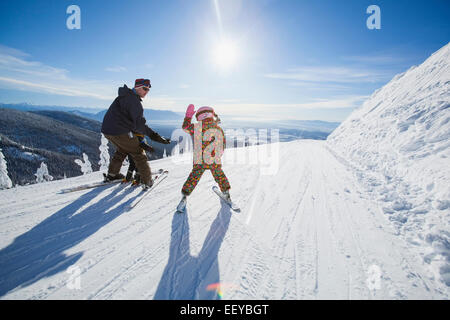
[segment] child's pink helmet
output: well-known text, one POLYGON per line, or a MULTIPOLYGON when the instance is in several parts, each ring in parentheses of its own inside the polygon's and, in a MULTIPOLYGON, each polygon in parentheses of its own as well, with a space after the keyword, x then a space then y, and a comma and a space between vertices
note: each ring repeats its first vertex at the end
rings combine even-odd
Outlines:
POLYGON ((204 120, 208 118, 214 119, 215 113, 213 108, 208 106, 204 106, 200 108, 199 108, 196 113, 196 118, 199 122, 200 121, 204 120))

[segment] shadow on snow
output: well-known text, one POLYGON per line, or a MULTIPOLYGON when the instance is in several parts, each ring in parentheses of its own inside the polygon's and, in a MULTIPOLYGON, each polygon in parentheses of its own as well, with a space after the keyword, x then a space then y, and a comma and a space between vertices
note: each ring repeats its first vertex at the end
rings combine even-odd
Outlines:
POLYGON ((102 192, 105 188, 94 189, 52 215, 27 232, 16 238, 11 244, 0 251, 0 296, 4 295, 10 291, 19 287, 24 287, 32 284, 43 278, 65 271, 79 260, 84 253, 80 252, 67 256, 64 251, 70 249, 90 236, 127 210, 127 206, 139 195, 137 195, 105 214, 111 208, 127 196, 132 191, 131 187, 123 190, 120 186, 117 191, 113 190, 108 195, 77 213, 80 209, 102 192))
POLYGON ((190 252, 188 212, 180 214, 176 213, 173 215, 170 249, 170 256, 155 294, 154 299, 165 300, 185 299, 190 300, 195 299, 210 300, 219 298, 215 289, 210 291, 206 290, 208 285, 216 283, 220 283, 220 277, 218 261, 218 253, 230 223, 231 215, 230 208, 221 200, 221 208, 211 226, 202 248, 198 256, 192 256, 190 252))

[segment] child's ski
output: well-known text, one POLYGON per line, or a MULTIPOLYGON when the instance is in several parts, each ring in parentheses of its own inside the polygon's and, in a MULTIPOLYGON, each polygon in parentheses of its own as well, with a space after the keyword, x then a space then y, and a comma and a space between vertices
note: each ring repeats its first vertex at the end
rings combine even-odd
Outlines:
POLYGON ((187 202, 187 198, 185 197, 183 197, 177 207, 177 208, 176 212, 179 213, 184 213, 185 211, 187 202))
POLYGON ((233 202, 225 197, 225 196, 220 190, 217 186, 213 186, 212 189, 227 205, 229 205, 232 210, 236 212, 240 212, 240 208, 233 202))

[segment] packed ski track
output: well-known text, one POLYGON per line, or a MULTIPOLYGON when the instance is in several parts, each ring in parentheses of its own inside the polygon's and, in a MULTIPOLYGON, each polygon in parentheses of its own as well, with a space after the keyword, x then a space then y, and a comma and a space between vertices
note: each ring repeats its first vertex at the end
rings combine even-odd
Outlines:
MULTIPOLYGON (((261 166, 247 163, 224 163, 224 171, 232 184, 231 194, 233 201, 240 206, 241 213, 234 213, 210 188, 215 183, 211 174, 207 171, 188 200, 185 214, 176 213, 176 207, 181 198, 180 190, 192 167, 191 162, 177 163, 170 158, 149 162, 153 170, 168 169, 170 175, 131 211, 128 206, 139 197, 140 189, 122 185, 113 185, 65 194, 59 191, 65 188, 101 180, 102 172, 63 180, 0 191, 0 298, 5 299, 346 299, 448 299, 448 292, 432 279, 410 245, 398 236, 379 206, 359 181, 351 167, 332 153, 323 141, 299 140, 279 145, 279 167, 274 175, 261 174, 261 166), (220 292, 207 286, 220 283, 220 292)), ((227 150, 225 152, 251 153, 261 146, 227 150)))

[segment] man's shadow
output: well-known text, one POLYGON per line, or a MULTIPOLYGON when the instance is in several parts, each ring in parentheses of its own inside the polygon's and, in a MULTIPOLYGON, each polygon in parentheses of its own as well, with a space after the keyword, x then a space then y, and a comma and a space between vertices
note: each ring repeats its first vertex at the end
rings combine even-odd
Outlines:
POLYGON ((10 291, 19 287, 24 287, 32 284, 43 278, 65 271, 79 260, 84 253, 80 252, 66 256, 65 251, 78 244, 127 210, 127 208, 138 195, 132 198, 108 212, 107 211, 127 196, 132 191, 131 187, 124 190, 120 186, 118 192, 112 191, 102 199, 77 213, 80 209, 102 192, 106 188, 97 188, 87 193, 49 217, 25 233, 14 239, 13 243, 0 250, 0 296, 4 295, 10 291))
POLYGON ((220 277, 218 259, 218 253, 230 223, 231 215, 230 208, 221 200, 221 208, 211 226, 198 257, 192 256, 190 252, 189 233, 188 212, 182 213, 175 213, 173 217, 169 259, 155 294, 154 299, 161 300, 191 300, 195 299, 206 300, 218 299, 219 297, 215 288, 212 290, 207 290, 207 285, 220 283, 220 277))

